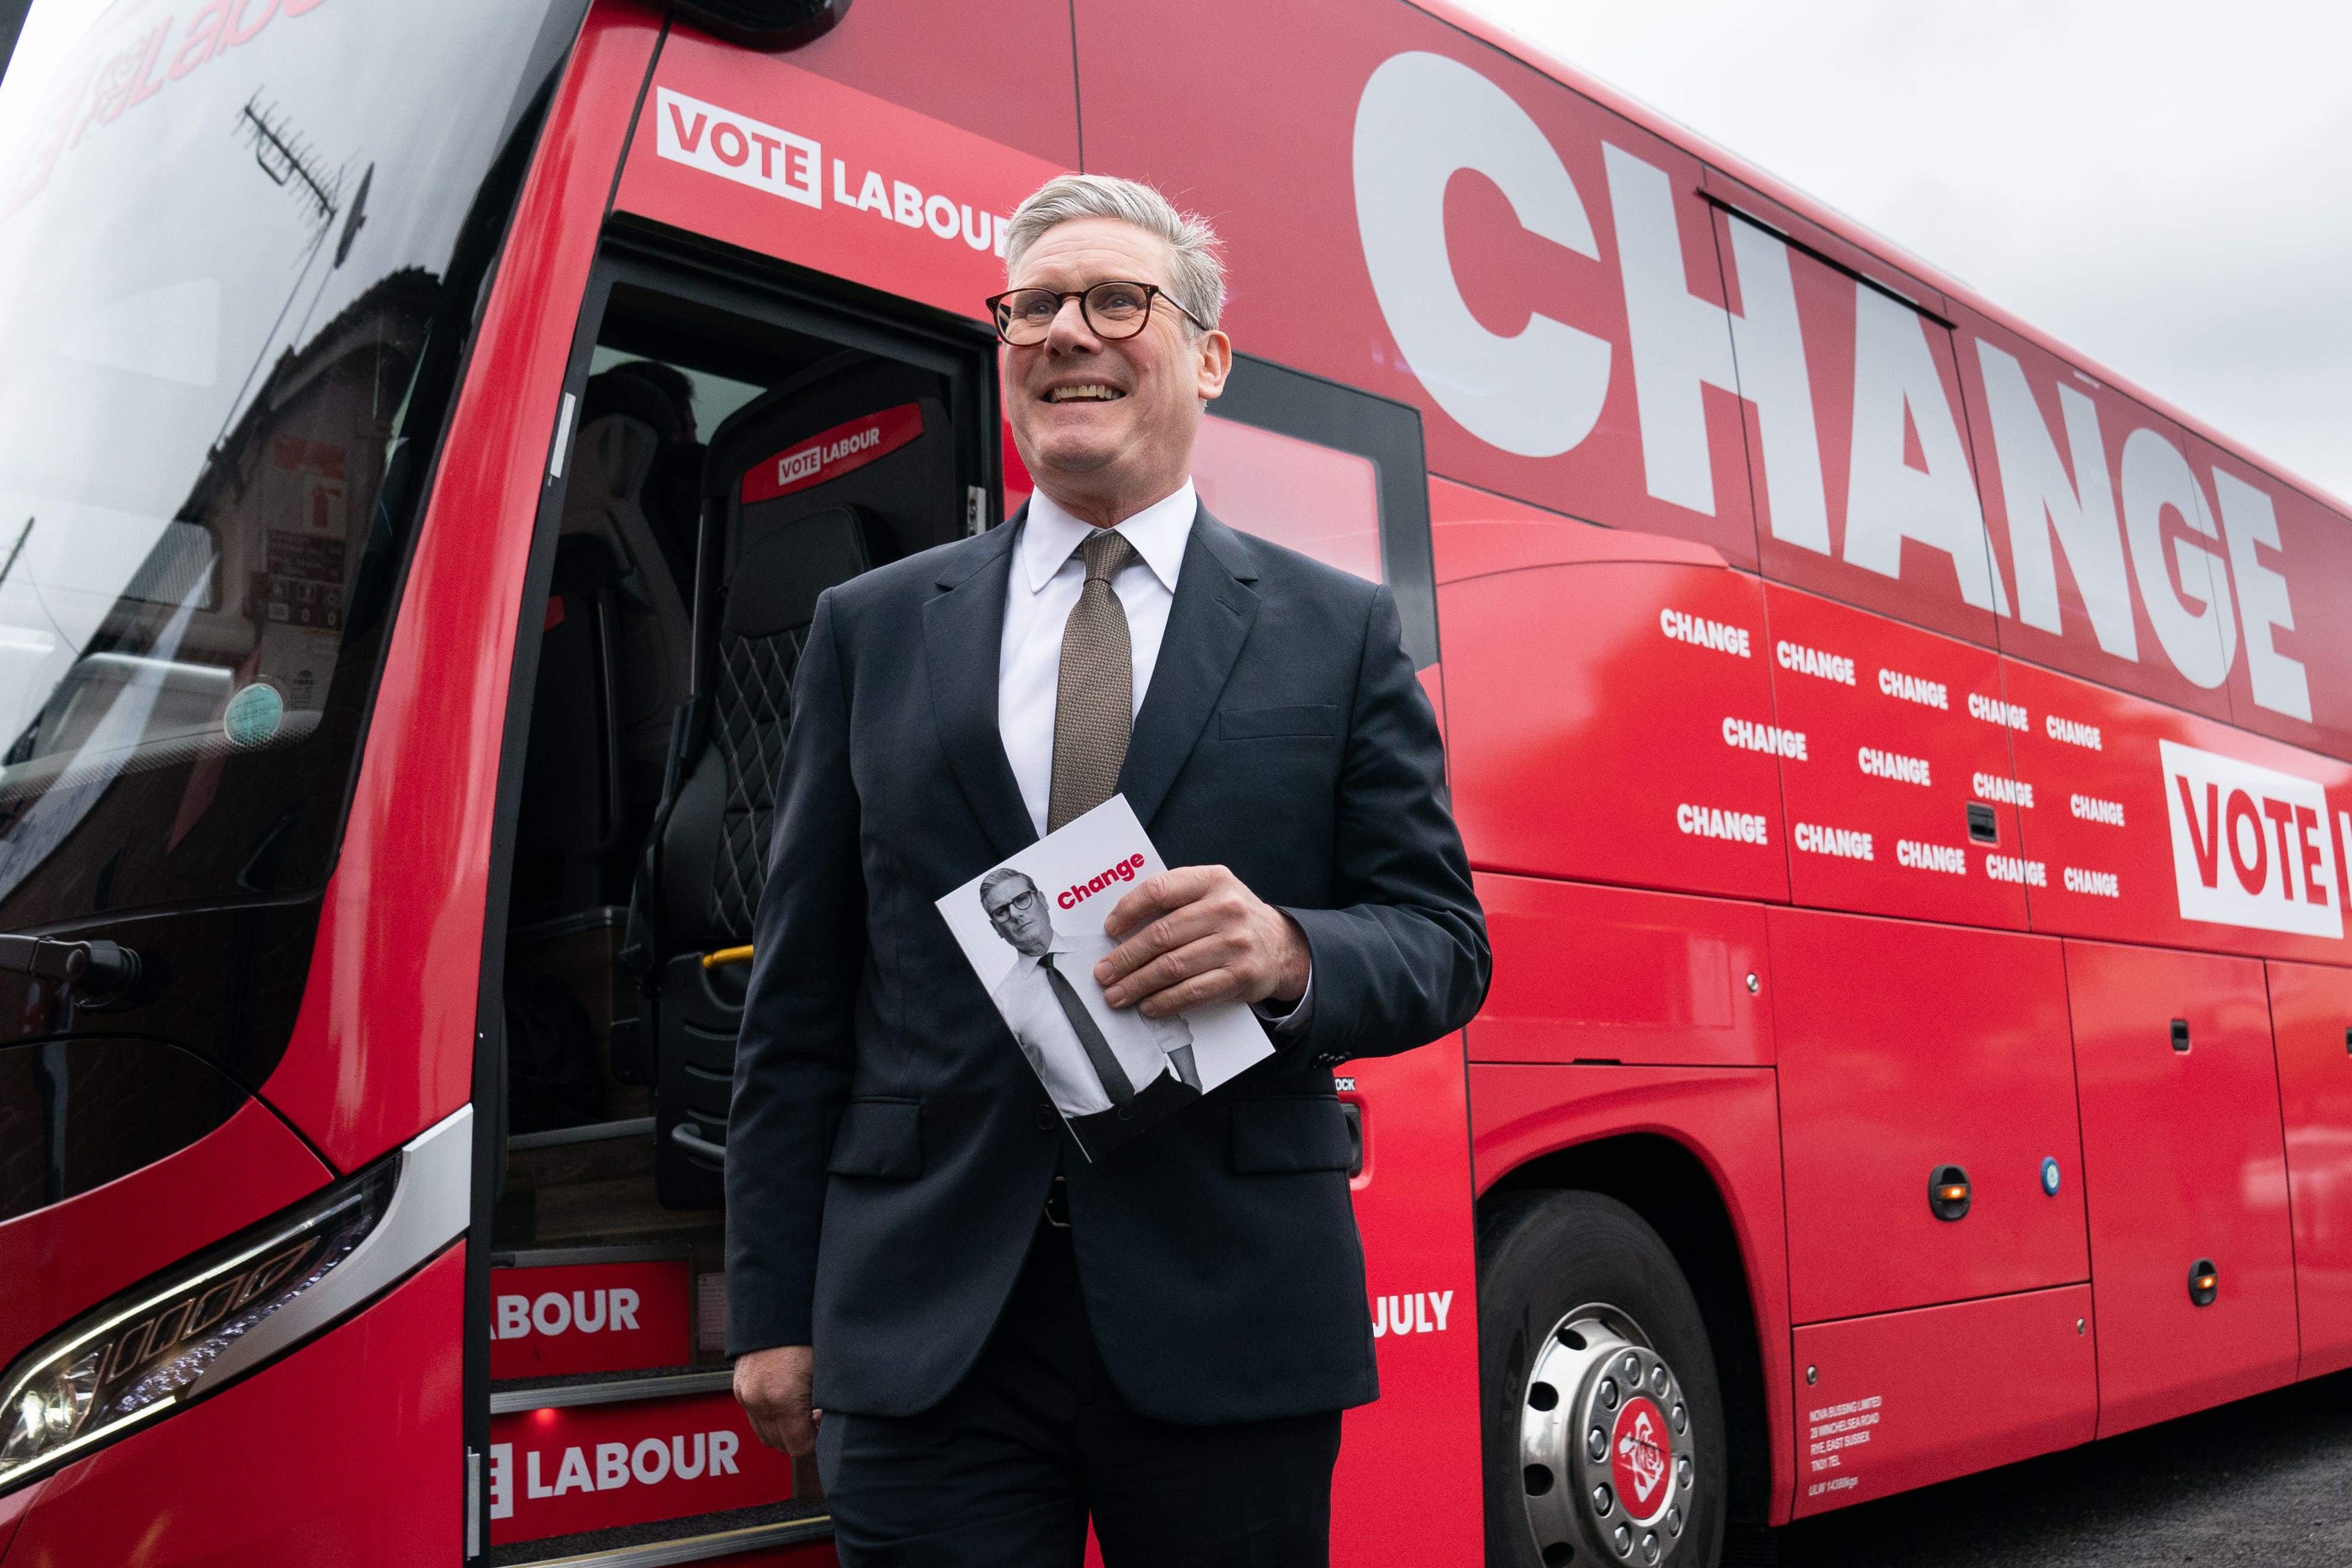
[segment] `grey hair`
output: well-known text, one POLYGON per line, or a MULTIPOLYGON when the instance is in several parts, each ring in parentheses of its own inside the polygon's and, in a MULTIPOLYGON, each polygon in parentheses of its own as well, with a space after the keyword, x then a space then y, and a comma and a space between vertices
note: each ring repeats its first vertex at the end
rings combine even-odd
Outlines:
POLYGON ((1077 173, 1056 176, 1024 201, 1005 225, 1008 281, 1029 250, 1048 231, 1063 223, 1092 217, 1125 222, 1165 240, 1172 253, 1172 273, 1166 287, 1171 297, 1202 325, 1216 327, 1225 298, 1221 240, 1207 222, 1196 214, 1179 212, 1159 191, 1140 183, 1108 175, 1077 173))
POLYGON ((1037 887, 1034 882, 1024 873, 1013 867, 1003 866, 992 870, 982 879, 979 894, 984 904, 989 894, 994 888, 1013 880, 1019 880, 1028 884, 1033 891, 1037 887))

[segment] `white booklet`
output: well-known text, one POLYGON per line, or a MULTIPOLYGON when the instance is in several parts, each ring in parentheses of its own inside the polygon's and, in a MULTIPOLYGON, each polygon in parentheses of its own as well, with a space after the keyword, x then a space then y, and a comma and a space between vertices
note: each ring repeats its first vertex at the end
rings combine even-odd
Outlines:
POLYGON ((1136 883, 1167 869, 1122 794, 1115 797, 939 900, 936 905, 1088 1160, 1098 1157, 1272 1053, 1272 1045, 1251 1008, 1224 1002, 1156 1020, 1132 1008, 1112 1009, 1094 976, 1095 965, 1118 946, 1102 929, 1110 911, 1136 883))

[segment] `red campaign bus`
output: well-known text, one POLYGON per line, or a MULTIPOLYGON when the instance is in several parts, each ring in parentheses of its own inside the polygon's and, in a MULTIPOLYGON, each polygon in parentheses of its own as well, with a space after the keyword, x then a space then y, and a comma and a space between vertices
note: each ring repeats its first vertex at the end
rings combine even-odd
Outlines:
POLYGON ((1001 286, 1004 216, 1057 170, 1118 171, 1210 215, 1230 243, 1237 369, 1201 434, 1197 481, 1219 516, 1390 585, 1448 737, 1453 797, 1493 925, 1494 991, 1463 1037, 1342 1070, 1384 1396, 1348 1416, 1334 1525, 1342 1563, 1708 1563, 1769 1553, 1770 1526, 2352 1366, 2352 528, 2336 505, 1759 173, 1443 1, 683 0, 119 0, 58 69, 0 99, 0 1556, 16 1564, 822 1563, 832 1556, 817 1478, 754 1441, 727 1390, 720 1203, 733 1040, 797 643, 819 591, 877 562, 1003 523, 1028 487, 1003 436, 982 298, 1001 286))

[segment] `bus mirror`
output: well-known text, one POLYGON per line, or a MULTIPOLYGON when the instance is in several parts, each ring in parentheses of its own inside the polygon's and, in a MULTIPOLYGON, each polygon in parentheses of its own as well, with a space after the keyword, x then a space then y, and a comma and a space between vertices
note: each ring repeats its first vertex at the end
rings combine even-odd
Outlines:
POLYGON ((851 0, 669 0, 669 10, 723 41, 761 51, 782 52, 803 46, 833 28, 848 10, 851 0))

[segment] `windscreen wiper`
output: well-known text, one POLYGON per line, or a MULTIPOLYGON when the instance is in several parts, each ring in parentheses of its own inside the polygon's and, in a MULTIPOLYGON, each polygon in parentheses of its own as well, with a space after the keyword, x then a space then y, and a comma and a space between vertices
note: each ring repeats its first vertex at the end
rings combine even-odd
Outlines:
POLYGON ((67 982, 81 992, 84 1001, 98 1003, 121 998, 137 986, 142 968, 138 952, 107 939, 76 940, 28 936, 0 936, 0 970, 67 982))

